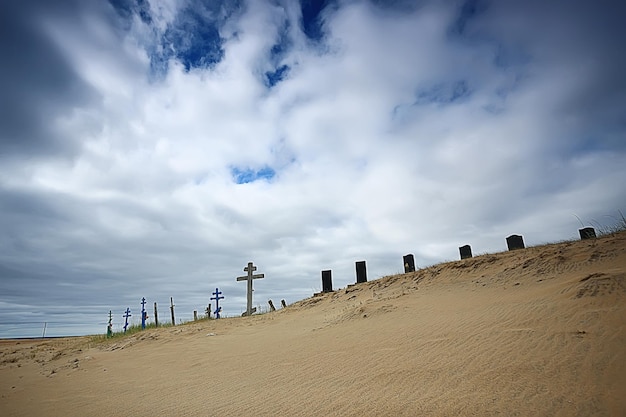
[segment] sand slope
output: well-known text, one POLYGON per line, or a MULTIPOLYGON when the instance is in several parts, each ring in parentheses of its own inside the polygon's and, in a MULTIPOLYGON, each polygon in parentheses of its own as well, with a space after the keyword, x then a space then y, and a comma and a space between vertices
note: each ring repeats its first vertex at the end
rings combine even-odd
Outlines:
POLYGON ((283 310, 260 316, 199 322, 189 325, 146 331, 128 338, 95 345, 89 338, 0 343, 0 416, 124 416, 173 415, 398 416, 434 415, 439 416, 625 416, 626 408, 626 232, 590 241, 571 242, 491 255, 439 265, 408 274, 387 277, 299 302, 283 310))

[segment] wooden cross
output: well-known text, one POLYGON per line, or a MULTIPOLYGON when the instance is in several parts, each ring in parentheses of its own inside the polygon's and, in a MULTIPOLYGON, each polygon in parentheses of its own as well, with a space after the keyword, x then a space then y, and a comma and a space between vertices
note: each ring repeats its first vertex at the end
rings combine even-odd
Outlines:
MULTIPOLYGON (((216 302, 216 307, 215 311, 216 319, 219 319, 220 317, 221 308, 219 306, 219 301, 220 299, 224 299, 224 296, 221 296, 222 292, 218 290, 218 288, 217 287, 214 293, 211 294, 215 296, 210 298, 210 300, 215 300, 216 302)), ((208 312, 210 308, 211 307, 209 307, 208 312)))
POLYGON ((257 279, 264 278, 264 274, 253 274, 253 272, 257 270, 257 266, 253 266, 253 262, 249 262, 247 266, 243 270, 248 273, 246 276, 241 276, 236 278, 237 281, 247 281, 247 316, 252 315, 252 300, 253 284, 252 286, 253 279, 257 279))

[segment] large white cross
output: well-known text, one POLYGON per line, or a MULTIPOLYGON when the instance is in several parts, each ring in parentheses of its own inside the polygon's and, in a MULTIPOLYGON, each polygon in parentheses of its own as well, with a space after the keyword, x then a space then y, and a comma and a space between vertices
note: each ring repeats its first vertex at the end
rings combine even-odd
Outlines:
POLYGON ((247 280, 247 316, 252 315, 252 300, 253 284, 252 286, 253 279, 257 279, 264 278, 264 274, 253 274, 253 272, 257 270, 257 266, 253 266, 253 262, 249 262, 247 266, 243 270, 248 274, 245 276, 241 276, 236 278, 237 281, 242 281, 247 280))

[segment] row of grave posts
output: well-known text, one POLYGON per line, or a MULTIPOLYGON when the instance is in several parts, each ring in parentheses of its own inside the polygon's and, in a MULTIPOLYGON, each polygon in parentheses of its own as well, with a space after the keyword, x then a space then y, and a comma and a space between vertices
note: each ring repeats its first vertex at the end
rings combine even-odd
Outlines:
MULTIPOLYGON (((506 238, 507 247, 509 251, 521 249, 525 248, 523 236, 514 234, 506 238)), ((322 293, 332 292, 332 270, 321 270, 322 286, 322 293)), ((365 261, 359 261, 355 263, 356 271, 356 283, 367 282, 366 265, 365 261)), ((408 254, 403 256, 404 273, 415 272, 415 262, 413 254, 408 254)), ((579 229, 580 240, 583 240, 596 238, 595 228, 590 227, 579 229)), ((470 245, 459 246, 460 259, 467 259, 472 257, 472 250, 470 245)), ((274 311, 273 305, 270 300, 270 308, 274 311)))
MULTIPOLYGON (((268 300, 268 303, 270 307, 270 310, 271 312, 276 311, 276 307, 275 309, 272 299, 268 300)), ((286 308, 287 307, 286 302, 283 298, 281 301, 281 304, 282 308, 286 308)))
MULTIPOLYGON (((523 236, 514 234, 507 237, 506 240, 507 248, 509 251, 521 249, 525 249, 525 245, 524 243, 523 236)), ((586 227, 578 230, 579 234, 581 240, 592 239, 596 239, 596 233, 594 227, 586 227)), ((472 257, 472 251, 470 245, 466 245, 459 247, 460 257, 462 259, 467 259, 472 257)))
MULTIPOLYGON (((366 261, 355 261, 356 279, 356 283, 362 283, 367 282, 367 274, 366 261)), ((332 270, 321 270, 322 284, 322 293, 333 292, 332 279, 332 270)))

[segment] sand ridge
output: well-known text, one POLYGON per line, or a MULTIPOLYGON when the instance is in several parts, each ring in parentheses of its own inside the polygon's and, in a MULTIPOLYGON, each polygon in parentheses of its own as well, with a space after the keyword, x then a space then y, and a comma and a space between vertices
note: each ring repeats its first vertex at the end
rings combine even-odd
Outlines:
POLYGON ((96 344, 90 337, 26 341, 4 341, 0 343, 0 416, 220 415, 359 416, 471 415, 544 416, 626 416, 626 232, 598 239, 547 245, 440 264, 411 273, 386 277, 301 301, 276 312, 249 317, 195 322, 189 325, 150 330, 121 339, 96 344))

